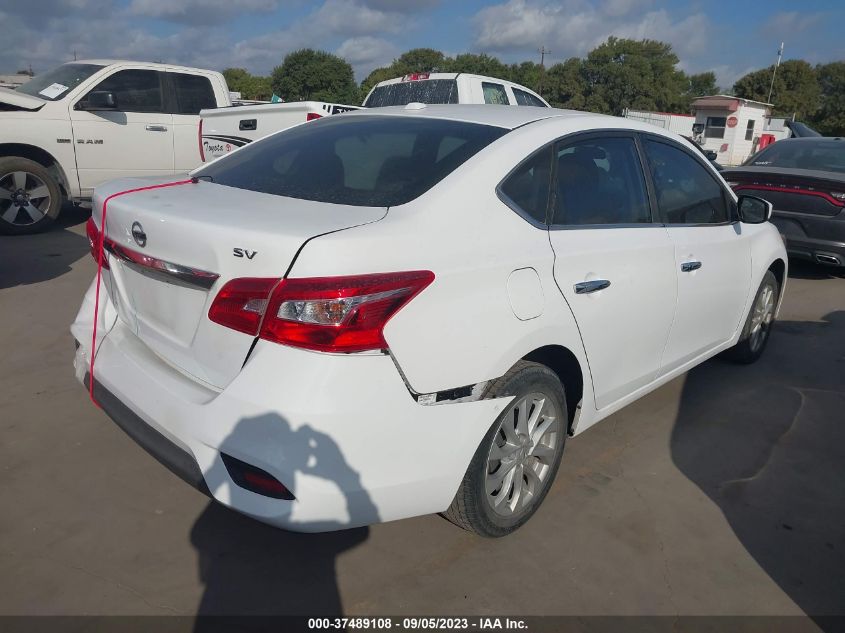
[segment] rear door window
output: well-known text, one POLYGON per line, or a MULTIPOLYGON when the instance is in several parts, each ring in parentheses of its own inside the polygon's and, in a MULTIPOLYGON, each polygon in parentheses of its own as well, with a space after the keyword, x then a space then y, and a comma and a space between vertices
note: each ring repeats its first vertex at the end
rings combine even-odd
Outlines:
POLYGON ((211 82, 204 76, 173 72, 168 74, 174 81, 176 92, 176 108, 174 113, 179 114, 198 115, 201 109, 215 108, 217 104, 211 82))
POLYGON ((514 87, 513 90, 514 96, 518 105, 525 106, 548 107, 540 99, 527 92, 514 87))
POLYGON ((428 190, 476 153, 506 133, 507 129, 478 124, 423 117, 359 116, 325 118, 292 128, 251 144, 205 167, 197 174, 219 184, 286 197, 357 206, 392 206, 406 203, 428 190))
POLYGON ((484 100, 484 103, 498 105, 509 105, 509 101, 504 87, 502 84, 498 84, 487 82, 482 82, 482 88, 484 100))
POLYGON ((612 137, 608 138, 593 138, 560 144, 556 151, 556 172, 553 190, 555 195, 553 224, 570 226, 577 225, 619 225, 648 223, 652 221, 644 176, 634 139, 630 137, 612 137))

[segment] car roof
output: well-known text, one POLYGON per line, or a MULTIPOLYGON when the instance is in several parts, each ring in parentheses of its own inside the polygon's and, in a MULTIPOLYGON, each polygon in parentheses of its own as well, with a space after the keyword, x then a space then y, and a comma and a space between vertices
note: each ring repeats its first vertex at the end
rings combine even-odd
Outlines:
POLYGON ((512 129, 537 121, 556 117, 571 118, 600 118, 605 126, 612 125, 619 127, 634 128, 631 120, 586 112, 545 107, 477 104, 431 105, 416 103, 412 103, 405 106, 392 106, 362 109, 346 113, 342 116, 368 116, 379 115, 435 118, 474 123, 512 129))
POLYGON ((85 59, 66 62, 68 64, 93 64, 102 66, 121 65, 127 65, 174 70, 181 70, 195 72, 214 73, 218 72, 200 68, 155 62, 150 62, 134 60, 116 59, 85 59))

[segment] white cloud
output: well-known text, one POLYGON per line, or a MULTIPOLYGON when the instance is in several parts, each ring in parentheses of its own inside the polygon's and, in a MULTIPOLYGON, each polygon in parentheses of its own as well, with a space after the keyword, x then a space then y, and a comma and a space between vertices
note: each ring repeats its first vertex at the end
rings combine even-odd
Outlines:
POLYGON ((476 28, 475 46, 480 50, 495 52, 516 51, 532 51, 541 44, 551 49, 555 58, 559 59, 575 55, 581 56, 612 35, 637 39, 647 38, 670 42, 679 54, 694 54, 703 50, 708 43, 709 20, 700 12, 675 21, 665 9, 642 13, 643 7, 648 4, 647 0, 609 0, 601 5, 593 5, 573 0, 554 2, 531 0, 509 0, 503 3, 484 8, 474 16, 473 21, 476 28))
POLYGON ((160 19, 191 24, 213 24, 220 23, 238 14, 258 12, 270 12, 278 8, 280 0, 132 0, 128 8, 129 13, 133 15, 160 19))
POLYGON ((793 12, 782 12, 776 13, 769 17, 760 27, 760 31, 765 34, 774 37, 794 36, 795 34, 803 32, 815 26, 821 22, 826 14, 820 12, 812 13, 792 11, 793 12))
POLYGON ((356 77, 363 79, 375 68, 387 65, 398 55, 399 51, 395 44, 387 40, 370 36, 362 36, 346 39, 334 52, 348 61, 353 67, 356 77))

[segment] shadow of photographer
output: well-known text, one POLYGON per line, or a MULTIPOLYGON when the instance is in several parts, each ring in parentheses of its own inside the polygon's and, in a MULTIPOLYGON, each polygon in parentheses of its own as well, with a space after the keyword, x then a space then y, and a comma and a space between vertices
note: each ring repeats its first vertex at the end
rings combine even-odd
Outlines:
MULTIPOLYGON (((321 487, 336 486, 342 493, 346 521, 321 520, 299 521, 303 529, 326 531, 318 534, 290 532, 266 525, 211 502, 193 525, 190 538, 199 555, 199 577, 205 588, 197 612, 198 616, 219 615, 254 616, 318 614, 322 616, 341 615, 343 610, 336 577, 335 563, 339 555, 365 541, 369 534, 369 527, 346 528, 351 525, 366 525, 380 520, 377 509, 363 487, 358 472, 350 467, 336 443, 328 436, 306 425, 295 429, 278 414, 269 413, 241 420, 220 447, 222 452, 238 454, 237 447, 252 446, 298 499, 302 478, 316 478, 321 487)), ((212 490, 228 476, 212 468, 205 476, 212 490)), ((291 521, 297 523, 296 501, 278 501, 292 506, 291 521)), ((195 631, 205 631, 209 620, 198 617, 195 631)))

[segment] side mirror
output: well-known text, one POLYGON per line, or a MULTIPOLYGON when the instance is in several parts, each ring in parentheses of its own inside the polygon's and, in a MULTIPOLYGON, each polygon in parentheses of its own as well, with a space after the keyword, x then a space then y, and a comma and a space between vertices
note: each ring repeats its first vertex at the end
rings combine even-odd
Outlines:
POLYGON ((79 108, 83 110, 117 110, 117 101, 113 92, 105 91, 95 91, 88 94, 85 100, 79 103, 79 108))
POLYGON ((761 198, 747 195, 740 195, 738 199, 738 210, 740 219, 743 223, 754 224, 759 224, 768 221, 771 217, 773 208, 772 203, 761 198))

